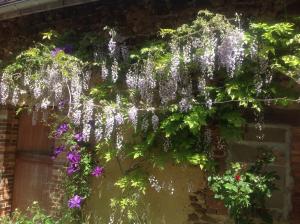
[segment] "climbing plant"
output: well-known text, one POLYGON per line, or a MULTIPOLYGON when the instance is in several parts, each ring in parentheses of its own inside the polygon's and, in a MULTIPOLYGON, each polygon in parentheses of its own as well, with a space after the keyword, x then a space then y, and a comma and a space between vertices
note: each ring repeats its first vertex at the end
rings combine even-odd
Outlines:
MULTIPOLYGON (((67 179, 68 205, 77 220, 82 218, 81 208, 90 195, 89 178, 102 176, 108 163, 116 159, 123 175, 114 185, 122 192, 121 197, 111 198, 112 215, 110 221, 118 223, 122 220, 128 219, 132 221, 139 218, 137 207, 151 182, 148 166, 163 168, 166 162, 196 166, 209 173, 211 186, 217 197, 225 202, 237 224, 244 218, 237 209, 244 208, 243 203, 252 203, 251 188, 253 181, 264 179, 268 174, 258 171, 254 174, 249 171, 236 184, 244 185, 246 201, 233 201, 240 192, 235 191, 235 185, 227 189, 217 187, 224 182, 232 182, 240 170, 240 166, 236 165, 229 169, 223 177, 218 176, 218 168, 215 158, 226 154, 228 141, 240 139, 246 120, 246 114, 253 113, 257 119, 260 127, 263 110, 270 105, 285 105, 299 101, 296 86, 299 80, 300 62, 300 36, 294 24, 285 22, 276 24, 254 23, 242 26, 238 16, 233 22, 222 15, 201 10, 193 23, 182 25, 175 29, 162 29, 157 38, 135 45, 130 45, 113 29, 106 27, 103 34, 77 34, 72 32, 60 35, 52 31, 43 34, 43 41, 22 52, 1 68, 0 100, 2 104, 12 104, 21 109, 32 110, 34 122, 37 118, 37 112, 42 111, 45 121, 51 111, 52 136, 59 143, 53 154, 54 159, 64 151, 67 155, 67 179), (126 171, 122 166, 122 161, 131 160, 133 165, 126 171)), ((275 178, 271 177, 259 192, 261 198, 270 197, 275 178)), ((250 219, 244 223, 252 223, 250 219)))

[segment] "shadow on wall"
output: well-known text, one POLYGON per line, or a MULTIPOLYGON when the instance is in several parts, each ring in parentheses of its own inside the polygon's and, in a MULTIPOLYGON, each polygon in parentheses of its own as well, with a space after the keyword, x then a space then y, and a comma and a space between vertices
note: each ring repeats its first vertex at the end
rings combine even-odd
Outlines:
MULTIPOLYGON (((192 192, 198 191, 205 188, 205 184, 206 182, 202 171, 196 167, 181 167, 168 164, 164 170, 154 169, 151 170, 151 176, 148 178, 151 186, 147 190, 145 197, 142 201, 143 205, 141 209, 148 223, 159 224, 181 224, 188 223, 188 214, 192 212, 189 196, 192 192)), ((93 193, 88 203, 88 208, 90 219, 90 223, 96 224, 101 223, 109 223, 110 213, 111 215, 110 199, 117 196, 118 192, 113 185, 116 180, 122 175, 116 163, 111 163, 109 167, 107 167, 105 177, 93 180, 93 193)))

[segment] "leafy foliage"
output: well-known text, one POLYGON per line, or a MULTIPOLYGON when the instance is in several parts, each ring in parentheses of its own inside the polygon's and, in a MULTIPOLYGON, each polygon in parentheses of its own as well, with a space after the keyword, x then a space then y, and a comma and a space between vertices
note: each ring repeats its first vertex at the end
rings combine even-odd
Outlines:
POLYGON ((274 172, 266 171, 266 166, 274 161, 274 156, 269 153, 264 153, 261 158, 256 161, 254 165, 250 166, 238 163, 232 163, 230 168, 222 175, 213 175, 208 178, 209 184, 214 193, 214 197, 223 201, 226 208, 228 208, 231 216, 235 221, 235 223, 246 224, 254 223, 252 218, 259 214, 266 223, 272 223, 272 218, 267 212, 265 205, 266 198, 271 198, 272 192, 276 189, 274 181, 279 178, 274 172))
POLYGON ((64 224, 71 223, 72 218, 69 213, 66 213, 64 217, 60 218, 59 220, 54 218, 49 215, 47 215, 45 211, 41 209, 38 203, 37 202, 33 202, 33 203, 29 208, 28 206, 27 212, 23 213, 18 210, 16 210, 12 213, 11 217, 9 216, 0 217, 0 222, 3 224, 35 224, 39 223, 48 224, 64 224))

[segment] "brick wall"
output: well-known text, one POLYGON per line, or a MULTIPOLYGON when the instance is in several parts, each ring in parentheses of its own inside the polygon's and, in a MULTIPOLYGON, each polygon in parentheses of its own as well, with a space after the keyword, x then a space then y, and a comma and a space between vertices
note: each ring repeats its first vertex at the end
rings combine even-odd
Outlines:
MULTIPOLYGON (((21 119, 17 118, 15 110, 9 109, 0 108, 0 216, 7 215, 11 213, 14 205, 13 204, 13 195, 16 179, 16 159, 18 152, 19 152, 17 148, 20 120, 21 119)), ((50 170, 49 177, 47 181, 47 192, 43 195, 51 200, 46 199, 49 205, 49 209, 53 215, 57 215, 57 212, 61 205, 61 201, 64 195, 64 190, 61 185, 63 181, 62 177, 62 169, 64 169, 64 161, 65 156, 61 156, 59 159, 52 161, 50 158, 52 151, 52 147, 50 147, 48 157, 49 157, 48 161, 50 161, 50 170)), ((30 205, 34 199, 28 198, 30 205)), ((25 181, 27 182, 34 181, 29 179, 25 181)), ((18 186, 21 191, 23 186, 18 186)), ((33 182, 39 181, 38 179, 33 182)))
POLYGON ((18 121, 15 116, 14 110, 8 110, 0 109, 0 215, 10 214, 12 207, 12 198, 14 179, 15 156, 16 148, 16 143, 18 128, 18 121))
POLYGON ((51 175, 51 179, 49 181, 49 185, 50 185, 49 189, 50 207, 50 211, 51 215, 57 216, 61 215, 58 213, 63 206, 64 199, 65 193, 64 189, 62 185, 64 180, 65 170, 65 159, 64 155, 60 155, 53 163, 51 175))

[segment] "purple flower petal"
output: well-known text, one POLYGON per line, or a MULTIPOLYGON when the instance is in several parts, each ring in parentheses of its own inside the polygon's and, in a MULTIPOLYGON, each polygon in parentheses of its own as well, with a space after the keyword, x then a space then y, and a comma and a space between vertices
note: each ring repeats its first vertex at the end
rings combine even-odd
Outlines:
POLYGON ((59 146, 55 148, 53 154, 52 158, 54 159, 57 158, 58 155, 62 153, 65 149, 65 146, 59 146))
POLYGON ((83 134, 82 133, 78 133, 74 135, 74 139, 78 142, 82 142, 84 139, 83 138, 83 134))
POLYGON ((67 158, 70 163, 73 164, 79 164, 81 160, 81 156, 79 152, 75 150, 73 151, 72 151, 67 154, 67 158))
POLYGON ((104 168, 102 167, 96 166, 93 170, 91 174, 96 177, 97 177, 101 176, 104 172, 104 168))
POLYGON ((64 123, 60 125, 57 129, 55 135, 56 138, 58 138, 69 130, 69 127, 67 123, 64 123))
POLYGON ((67 169, 67 174, 70 175, 71 175, 76 172, 79 171, 80 168, 79 168, 78 164, 70 164, 70 165, 67 169))
POLYGON ((83 201, 83 198, 77 195, 75 195, 75 196, 71 198, 68 202, 68 207, 71 208, 81 208, 81 205, 83 201))

